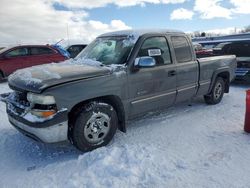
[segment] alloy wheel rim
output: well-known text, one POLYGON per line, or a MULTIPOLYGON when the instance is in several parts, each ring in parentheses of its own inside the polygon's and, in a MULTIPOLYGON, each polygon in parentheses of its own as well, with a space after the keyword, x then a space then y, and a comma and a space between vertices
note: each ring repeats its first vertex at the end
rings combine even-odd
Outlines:
POLYGON ((221 83, 217 83, 215 88, 214 91, 214 96, 216 100, 220 98, 222 93, 222 84, 221 83))

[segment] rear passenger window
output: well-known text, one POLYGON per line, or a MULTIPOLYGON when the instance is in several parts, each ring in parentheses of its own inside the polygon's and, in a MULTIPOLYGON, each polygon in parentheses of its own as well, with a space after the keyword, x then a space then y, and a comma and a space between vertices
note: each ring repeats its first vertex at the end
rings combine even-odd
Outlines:
POLYGON ((28 49, 26 48, 19 48, 15 49, 11 51, 6 54, 6 57, 15 57, 24 56, 28 55, 28 49))
POLYGON ((171 38, 175 53, 177 62, 180 63, 188 62, 192 60, 192 56, 189 43, 188 42, 186 38, 181 36, 173 36, 175 37, 171 37, 171 38))
POLYGON ((31 50, 31 55, 40 55, 49 54, 53 54, 54 52, 52 49, 44 47, 33 47, 29 50, 31 50))
POLYGON ((165 37, 152 37, 147 39, 146 39, 142 45, 140 51, 139 49, 138 57, 150 56, 154 58, 156 62, 156 66, 157 65, 171 64, 171 58, 167 41, 165 37))

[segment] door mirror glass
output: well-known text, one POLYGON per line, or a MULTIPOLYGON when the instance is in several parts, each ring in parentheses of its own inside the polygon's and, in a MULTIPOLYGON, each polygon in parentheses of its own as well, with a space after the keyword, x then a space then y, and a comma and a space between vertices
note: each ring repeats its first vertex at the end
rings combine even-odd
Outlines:
POLYGON ((135 59, 135 66, 138 67, 142 67, 147 68, 154 67, 156 64, 156 62, 154 58, 147 56, 143 56, 145 57, 140 57, 135 59))

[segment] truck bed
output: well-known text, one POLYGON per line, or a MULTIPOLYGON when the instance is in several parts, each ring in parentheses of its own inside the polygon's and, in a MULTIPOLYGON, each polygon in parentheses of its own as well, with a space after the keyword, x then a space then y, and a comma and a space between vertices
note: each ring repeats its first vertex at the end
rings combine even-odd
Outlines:
POLYGON ((204 95, 208 93, 210 86, 213 81, 214 77, 213 75, 222 70, 227 70, 230 72, 229 77, 229 81, 232 81, 235 77, 235 72, 237 64, 236 61, 236 56, 234 55, 226 55, 222 56, 216 56, 201 58, 197 58, 197 60, 199 64, 200 71, 199 78, 199 88, 198 95, 204 95))

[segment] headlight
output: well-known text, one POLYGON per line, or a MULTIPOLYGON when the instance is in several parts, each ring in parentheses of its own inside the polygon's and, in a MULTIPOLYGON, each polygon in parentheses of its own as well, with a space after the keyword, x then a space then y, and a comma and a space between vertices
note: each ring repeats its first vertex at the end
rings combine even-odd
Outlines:
POLYGON ((47 105, 51 105, 56 103, 55 100, 56 99, 52 96, 48 96, 37 94, 32 93, 28 93, 27 96, 27 100, 31 103, 36 104, 47 105))

